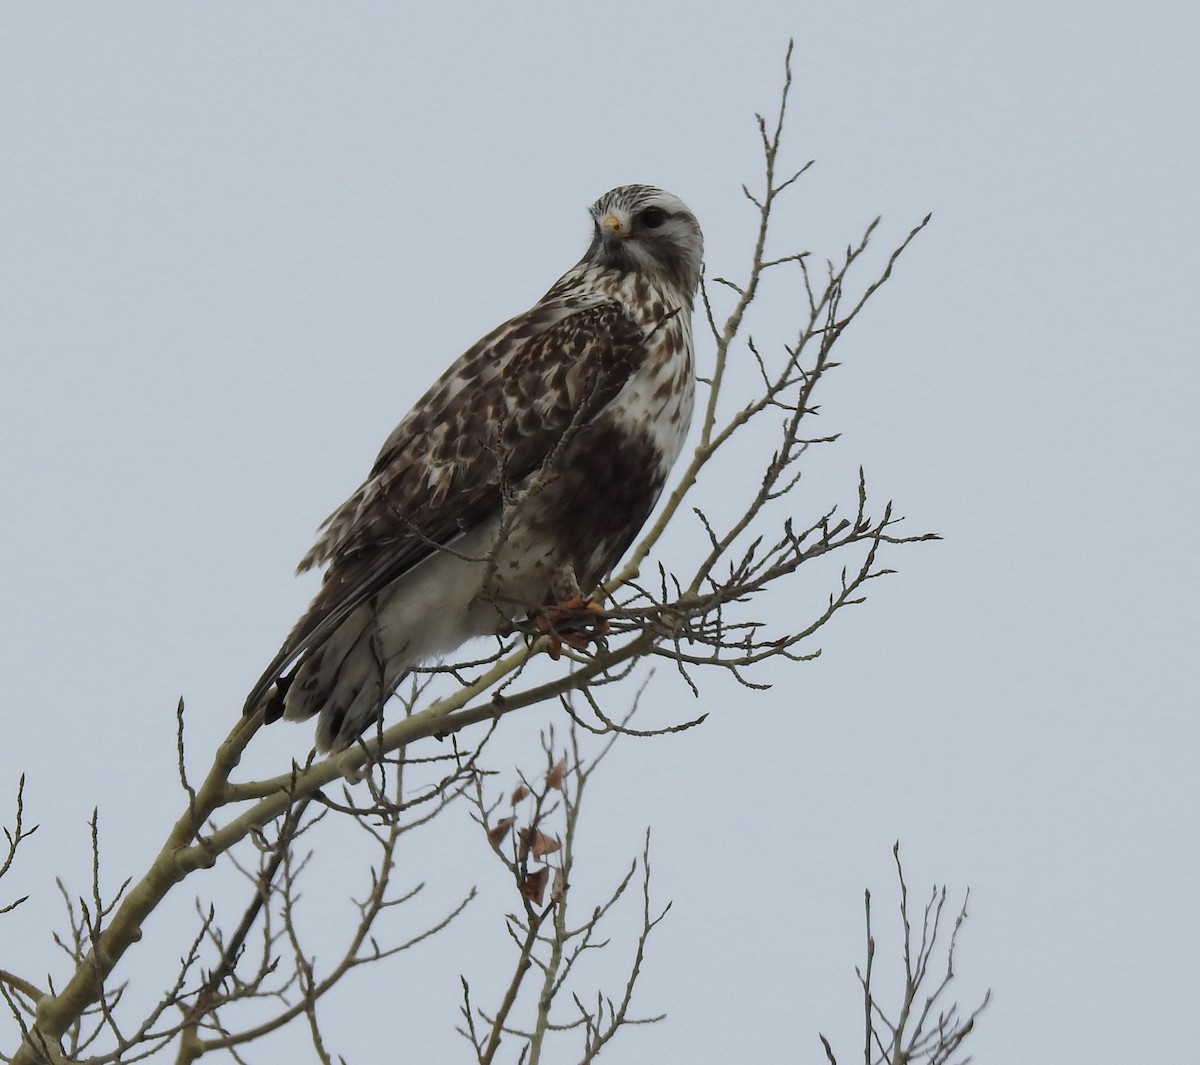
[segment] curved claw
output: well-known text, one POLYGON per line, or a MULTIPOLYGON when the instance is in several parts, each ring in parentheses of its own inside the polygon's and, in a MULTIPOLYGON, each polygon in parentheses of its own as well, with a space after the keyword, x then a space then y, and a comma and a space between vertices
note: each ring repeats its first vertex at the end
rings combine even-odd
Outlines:
POLYGON ((560 658, 564 644, 576 650, 585 650, 589 643, 598 641, 610 630, 603 608, 598 603, 575 596, 555 606, 542 608, 529 614, 537 633, 548 636, 547 652, 555 662, 560 658))

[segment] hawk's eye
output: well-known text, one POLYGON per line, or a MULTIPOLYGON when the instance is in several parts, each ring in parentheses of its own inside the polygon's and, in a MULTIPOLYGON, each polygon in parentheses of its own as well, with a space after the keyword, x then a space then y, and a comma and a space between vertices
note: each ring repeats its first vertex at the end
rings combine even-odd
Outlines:
POLYGON ((668 216, 664 209, 657 207, 649 207, 641 212, 638 217, 638 220, 643 227, 650 229, 656 229, 663 225, 668 216))

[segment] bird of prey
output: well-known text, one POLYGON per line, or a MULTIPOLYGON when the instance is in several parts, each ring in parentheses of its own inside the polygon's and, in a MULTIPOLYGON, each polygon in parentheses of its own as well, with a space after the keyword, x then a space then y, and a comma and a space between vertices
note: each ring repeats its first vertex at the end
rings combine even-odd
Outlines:
POLYGON ((591 207, 593 235, 586 253, 533 307, 488 333, 454 362, 390 434, 363 485, 323 523, 318 540, 299 565, 299 572, 328 563, 322 587, 246 700, 247 714, 266 704, 266 717, 300 720, 319 715, 315 746, 323 751, 344 749, 381 718, 384 704, 412 667, 447 654, 472 637, 509 631, 515 620, 557 608, 598 608, 585 599, 625 552, 653 509, 689 428, 694 396, 692 314, 702 261, 702 234, 694 214, 675 196, 652 186, 630 185, 610 190, 591 207))

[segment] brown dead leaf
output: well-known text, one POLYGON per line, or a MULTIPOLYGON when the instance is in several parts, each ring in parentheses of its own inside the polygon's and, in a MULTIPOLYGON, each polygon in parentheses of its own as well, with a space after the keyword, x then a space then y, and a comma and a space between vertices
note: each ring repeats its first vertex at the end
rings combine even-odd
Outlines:
POLYGON ((546 779, 546 785, 550 788, 562 791, 566 767, 564 758, 559 761, 547 774, 546 779))
POLYGON ((510 799, 510 804, 514 806, 525 798, 530 795, 530 791, 524 784, 520 784, 513 792, 510 799))
POLYGON ((492 847, 499 852, 501 844, 504 842, 515 820, 512 816, 502 819, 495 824, 487 833, 488 840, 492 847))
POLYGON ((519 856, 522 861, 530 856, 536 859, 540 859, 545 855, 560 850, 562 845, 560 841, 543 833, 534 826, 520 830, 519 836, 519 856))
POLYGON ((566 888, 564 871, 561 867, 556 869, 552 883, 550 895, 550 901, 556 904, 560 904, 564 901, 566 888))
POLYGON ((542 867, 526 874, 521 883, 520 888, 522 897, 532 903, 540 906, 549 874, 548 868, 542 867))
POLYGON ((563 849, 562 841, 557 840, 552 836, 548 836, 533 825, 529 825, 529 829, 522 829, 520 837, 521 845, 521 861, 526 860, 531 853, 536 859, 563 849))
POLYGON ((534 834, 531 850, 532 856, 538 860, 548 854, 553 853, 561 849, 562 845, 560 840, 538 831, 534 834))

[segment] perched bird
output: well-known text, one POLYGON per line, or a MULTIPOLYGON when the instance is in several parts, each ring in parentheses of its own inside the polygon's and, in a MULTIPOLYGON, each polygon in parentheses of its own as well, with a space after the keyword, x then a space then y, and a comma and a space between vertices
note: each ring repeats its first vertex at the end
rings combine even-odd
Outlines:
POLYGON ((586 253, 531 309, 494 329, 454 362, 391 433, 363 485, 323 523, 318 541, 298 566, 300 572, 329 563, 320 590, 246 700, 247 714, 266 702, 266 718, 319 719, 315 743, 320 751, 344 749, 381 718, 384 704, 412 667, 450 652, 472 637, 505 632, 522 616, 589 606, 585 599, 628 548, 655 505, 689 428, 694 398, 692 311, 702 263, 702 234, 694 215, 677 197, 654 187, 634 184, 610 190, 591 207, 594 233, 586 253))

